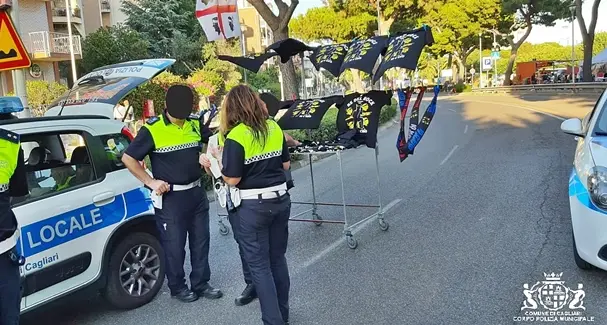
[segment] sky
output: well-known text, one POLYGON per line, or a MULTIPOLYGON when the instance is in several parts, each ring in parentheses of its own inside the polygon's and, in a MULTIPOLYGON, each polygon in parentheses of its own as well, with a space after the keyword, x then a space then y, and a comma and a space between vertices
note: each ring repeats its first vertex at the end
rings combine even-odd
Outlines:
MULTIPOLYGON (((556 42, 565 45, 571 45, 571 22, 558 21, 554 27, 534 26, 527 42, 533 43, 556 42)), ((322 0, 300 0, 294 14, 296 16, 304 13, 311 8, 323 6, 322 0)), ((587 25, 589 24, 591 7, 594 1, 585 1, 583 8, 583 15, 587 25)), ((596 32, 607 31, 607 17, 604 17, 599 16, 596 32)), ((582 40, 577 19, 574 24, 575 30, 575 43, 579 44, 582 40)), ((607 1, 602 1, 599 10, 599 15, 603 12, 607 16, 607 1)))

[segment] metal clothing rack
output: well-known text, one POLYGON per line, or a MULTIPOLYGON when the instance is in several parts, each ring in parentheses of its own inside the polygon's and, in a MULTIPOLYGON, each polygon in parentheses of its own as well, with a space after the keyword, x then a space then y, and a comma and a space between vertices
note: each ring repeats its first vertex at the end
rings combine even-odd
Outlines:
POLYGON ((350 204, 346 203, 343 172, 342 151, 325 152, 292 153, 292 155, 301 155, 308 156, 312 191, 312 202, 300 202, 292 201, 292 204, 312 205, 312 208, 299 213, 290 217, 289 221, 306 222, 311 222, 319 226, 324 223, 339 224, 344 224, 343 233, 345 237, 348 247, 352 249, 356 249, 358 245, 358 241, 353 236, 353 230, 372 218, 377 218, 381 231, 387 231, 390 225, 385 221, 384 216, 385 211, 383 210, 381 192, 381 187, 378 156, 379 155, 378 144, 375 148, 375 157, 378 191, 377 190, 379 205, 361 204, 350 204), (322 154, 334 154, 339 162, 340 180, 342 199, 342 203, 336 203, 318 202, 316 198, 313 168, 313 161, 312 156, 322 154), (333 220, 325 220, 318 214, 317 210, 318 206, 339 206, 343 207, 343 221, 333 220), (347 207, 366 208, 377 208, 378 210, 374 213, 353 224, 348 223, 347 207), (312 211, 312 219, 301 219, 297 217, 305 214, 312 211))

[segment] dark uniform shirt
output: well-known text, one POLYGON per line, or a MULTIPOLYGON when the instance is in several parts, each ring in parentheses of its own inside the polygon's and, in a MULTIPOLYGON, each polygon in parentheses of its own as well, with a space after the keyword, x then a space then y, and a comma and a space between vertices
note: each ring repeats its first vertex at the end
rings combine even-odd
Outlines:
POLYGON ((224 145, 222 159, 223 165, 222 174, 227 177, 236 178, 242 178, 237 186, 240 189, 257 189, 275 186, 287 182, 282 163, 290 161, 290 156, 286 140, 281 129, 274 120, 268 118, 268 124, 269 132, 267 137, 265 146, 263 147, 255 143, 249 128, 243 124, 238 125, 228 133, 224 145))
POLYGON ((141 162, 148 154, 150 156, 151 168, 155 179, 162 180, 174 185, 185 185, 200 179, 203 174, 199 161, 199 156, 202 150, 202 143, 209 139, 200 135, 207 133, 203 130, 201 134, 199 120, 187 119, 182 127, 172 124, 165 113, 159 117, 150 118, 140 130, 135 138, 126 150, 126 154, 141 162))
MULTIPOLYGON (((17 157, 3 157, 0 153, 0 160, 9 159, 16 159, 16 167, 12 173, 9 180, 9 191, 7 191, 0 193, 0 242, 12 236, 17 227, 17 222, 11 210, 10 203, 10 197, 18 197, 28 195, 28 190, 25 170, 23 149, 19 148, 17 157)), ((20 140, 14 140, 20 138, 14 133, 0 128, 0 142, 15 144, 20 140)), ((6 168, 8 164, 0 162, 0 168, 6 168)), ((3 145, 0 143, 0 150, 4 149, 3 145)), ((0 183, 5 183, 3 179, 0 183)), ((9 151, 6 149, 5 153, 9 151)))

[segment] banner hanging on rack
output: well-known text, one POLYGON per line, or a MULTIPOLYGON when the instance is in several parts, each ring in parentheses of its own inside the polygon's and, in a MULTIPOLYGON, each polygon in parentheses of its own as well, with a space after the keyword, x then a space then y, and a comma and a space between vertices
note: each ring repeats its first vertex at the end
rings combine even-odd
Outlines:
POLYGON ((223 55, 219 55, 216 57, 220 60, 227 61, 235 64, 243 68, 253 72, 257 73, 261 67, 266 61, 272 57, 279 55, 274 52, 268 52, 266 53, 242 57, 238 57, 223 55))
POLYGON ((203 29, 203 30, 208 41, 214 41, 218 39, 227 39, 241 36, 241 30, 237 8, 236 0, 196 0, 196 16, 203 29))
POLYGON ((377 140, 377 132, 379 125, 379 120, 381 109, 386 105, 391 105, 392 91, 373 90, 365 94, 356 93, 345 96, 343 101, 339 108, 337 119, 337 126, 338 132, 341 137, 351 131, 355 131, 351 140, 361 143, 365 143, 369 148, 375 148, 377 140))
POLYGON ((356 69, 371 75, 378 57, 385 50, 389 36, 377 36, 372 38, 356 40, 352 42, 344 59, 340 70, 340 74, 349 69, 356 69))
POLYGON ((403 68, 411 70, 415 70, 417 66, 423 48, 427 45, 432 45, 434 41, 430 27, 425 26, 421 28, 390 37, 387 49, 379 67, 372 78, 374 83, 379 80, 386 71, 392 68, 403 68))
POLYGON ((322 46, 315 49, 309 59, 318 72, 322 67, 337 78, 339 77, 342 64, 350 46, 351 42, 347 42, 349 43, 335 44, 322 46))
POLYGON ((322 119, 329 108, 334 105, 340 105, 344 99, 342 96, 331 96, 329 97, 295 101, 288 110, 277 122, 282 130, 305 129, 315 129, 319 128, 322 119))
POLYGON ((399 148, 399 154, 401 163, 403 161, 412 153, 423 137, 436 112, 437 100, 438 95, 440 91, 440 86, 435 86, 433 90, 434 94, 433 98, 431 102, 423 116, 419 124, 407 142, 407 144, 403 149, 399 148))

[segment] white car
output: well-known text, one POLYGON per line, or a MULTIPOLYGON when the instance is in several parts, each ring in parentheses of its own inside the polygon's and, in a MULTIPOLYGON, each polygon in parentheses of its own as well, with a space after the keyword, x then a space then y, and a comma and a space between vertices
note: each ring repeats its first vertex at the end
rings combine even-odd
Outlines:
POLYGON ((569 197, 573 234, 573 252, 576 265, 582 269, 590 269, 596 267, 607 271, 607 89, 601 95, 591 112, 582 120, 576 118, 568 119, 561 124, 561 128, 565 133, 577 136, 578 142, 575 152, 574 166, 569 179, 569 197))
POLYGON ((159 242, 153 207, 149 192, 122 164, 121 156, 134 136, 122 121, 113 120, 114 108, 125 95, 172 65, 175 60, 144 60, 103 67, 79 79, 71 90, 52 105, 45 117, 0 121, 0 127, 20 134, 25 157, 29 195, 13 200, 13 210, 18 220, 20 229, 19 251, 27 259, 21 270, 23 281, 23 297, 20 311, 26 312, 84 288, 100 290, 111 304, 119 308, 136 308, 151 301, 163 286, 165 272, 164 253, 159 242))

